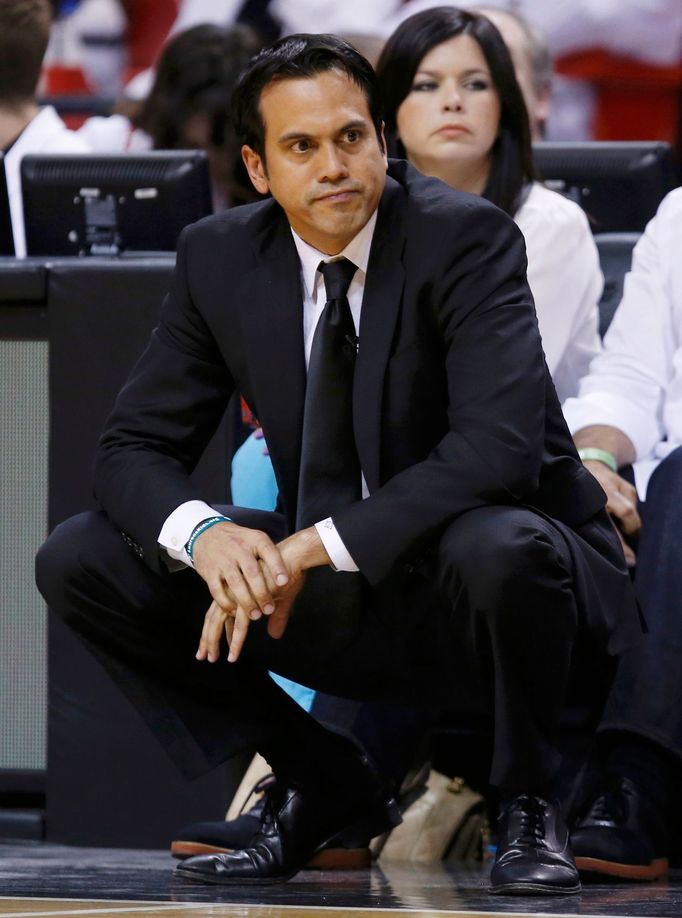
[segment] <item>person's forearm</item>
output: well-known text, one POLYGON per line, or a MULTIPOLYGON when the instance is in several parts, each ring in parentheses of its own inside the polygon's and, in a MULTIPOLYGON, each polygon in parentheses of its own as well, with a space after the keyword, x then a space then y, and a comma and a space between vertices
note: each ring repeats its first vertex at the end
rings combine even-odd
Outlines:
POLYGON ((573 435, 577 449, 594 448, 604 450, 612 455, 616 460, 618 468, 631 464, 636 458, 636 452, 633 444, 629 437, 616 427, 605 425, 591 425, 578 431, 573 435))

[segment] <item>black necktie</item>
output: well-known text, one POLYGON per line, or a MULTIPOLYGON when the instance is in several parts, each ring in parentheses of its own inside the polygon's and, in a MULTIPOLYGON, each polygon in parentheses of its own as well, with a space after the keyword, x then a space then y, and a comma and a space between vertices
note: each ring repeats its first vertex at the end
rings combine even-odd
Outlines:
POLYGON ((353 377, 357 346, 355 328, 347 296, 347 292, 357 267, 346 258, 320 265, 319 269, 324 277, 327 301, 315 330, 308 370, 305 401, 297 514, 297 530, 326 518, 361 497, 361 471, 354 440, 352 410, 353 377))

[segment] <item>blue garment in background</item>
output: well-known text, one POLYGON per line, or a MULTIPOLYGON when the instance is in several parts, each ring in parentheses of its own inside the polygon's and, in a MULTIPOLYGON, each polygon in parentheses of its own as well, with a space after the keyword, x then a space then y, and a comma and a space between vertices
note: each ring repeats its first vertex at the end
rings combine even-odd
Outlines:
POLYGON ((233 505, 269 511, 275 510, 278 494, 278 489, 270 457, 263 452, 267 449, 265 441, 262 437, 258 438, 253 432, 235 453, 232 462, 231 490, 233 505))

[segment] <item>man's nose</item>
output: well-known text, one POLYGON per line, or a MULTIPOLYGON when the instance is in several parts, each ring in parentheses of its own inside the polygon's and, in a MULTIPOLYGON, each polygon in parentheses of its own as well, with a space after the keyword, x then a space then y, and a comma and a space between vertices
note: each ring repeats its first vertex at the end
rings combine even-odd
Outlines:
POLYGON ((320 160, 319 164, 320 172, 320 181, 337 181, 348 175, 348 169, 342 151, 338 148, 336 144, 328 144, 320 148, 320 160))

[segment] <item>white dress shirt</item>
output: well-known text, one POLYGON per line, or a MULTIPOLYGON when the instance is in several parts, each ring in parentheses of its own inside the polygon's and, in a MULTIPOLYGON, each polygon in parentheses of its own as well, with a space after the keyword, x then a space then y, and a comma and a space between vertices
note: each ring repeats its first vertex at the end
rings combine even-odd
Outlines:
POLYGON ((136 153, 151 150, 153 146, 152 138, 140 128, 135 128, 131 121, 123 115, 115 114, 107 116, 93 116, 87 119, 77 131, 77 136, 83 140, 93 152, 102 153, 114 153, 127 152, 136 153))
POLYGON ((585 214, 579 205, 536 182, 514 218, 524 236, 528 261, 527 277, 534 298, 539 327, 548 366, 561 402, 577 394, 580 380, 588 371, 591 361, 602 349, 598 330, 599 316, 598 305, 603 289, 603 280, 597 248, 585 214))
MULTIPOLYGON (((337 256, 330 257, 308 244, 292 229, 292 233, 300 261, 303 298, 303 331, 306 368, 309 362, 315 330, 326 302, 326 297, 323 279, 318 267, 321 261, 333 261, 345 256, 358 267, 348 290, 348 299, 357 334, 359 334, 361 309, 371 245, 377 218, 376 211, 365 226, 337 256)), ((202 520, 215 515, 217 511, 203 501, 195 500, 180 505, 165 521, 158 538, 159 545, 164 548, 171 559, 188 565, 192 563, 185 550, 185 545, 192 531, 202 520)), ((314 524, 335 569, 341 571, 358 571, 357 566, 348 552, 332 522, 330 518, 314 524)), ((362 479, 362 498, 368 497, 368 489, 363 474, 362 479)))
POLYGON ((58 154, 69 153, 87 153, 90 149, 87 143, 67 128, 52 106, 46 106, 32 119, 5 155, 4 160, 15 249, 15 256, 25 258, 26 250, 23 207, 21 189, 20 163, 24 155, 50 153, 58 154))
POLYGON ((594 360, 589 374, 582 380, 577 398, 569 399, 564 406, 564 413, 572 434, 590 425, 608 425, 618 428, 632 441, 636 452, 635 474, 638 493, 644 499, 650 474, 661 459, 682 444, 682 187, 667 194, 634 250, 632 268, 625 280, 623 297, 604 340, 604 351, 594 360))

